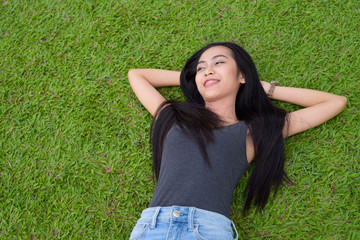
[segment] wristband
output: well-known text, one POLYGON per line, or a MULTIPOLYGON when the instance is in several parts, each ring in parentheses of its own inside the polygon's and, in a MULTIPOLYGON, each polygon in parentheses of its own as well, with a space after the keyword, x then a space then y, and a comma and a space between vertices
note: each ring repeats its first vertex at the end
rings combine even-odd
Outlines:
POLYGON ((268 97, 272 97, 273 92, 276 86, 276 83, 275 82, 271 82, 271 84, 269 90, 267 94, 268 97))

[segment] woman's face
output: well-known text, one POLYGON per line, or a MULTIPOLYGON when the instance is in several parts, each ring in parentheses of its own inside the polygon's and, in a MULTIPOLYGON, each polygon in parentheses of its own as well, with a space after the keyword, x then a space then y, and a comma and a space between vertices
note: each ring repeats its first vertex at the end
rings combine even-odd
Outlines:
POLYGON ((238 69, 237 65, 233 57, 232 51, 228 48, 223 46, 215 46, 205 51, 201 56, 198 63, 197 68, 197 72, 195 79, 198 90, 206 103, 224 99, 228 99, 232 101, 235 101, 237 93, 239 89, 240 85, 245 83, 243 76, 238 69))

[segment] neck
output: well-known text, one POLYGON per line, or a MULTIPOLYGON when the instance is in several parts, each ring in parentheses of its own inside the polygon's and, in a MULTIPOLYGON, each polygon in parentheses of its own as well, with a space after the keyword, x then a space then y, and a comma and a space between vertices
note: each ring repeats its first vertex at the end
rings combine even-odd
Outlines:
POLYGON ((215 113, 220 117, 223 122, 224 120, 224 126, 229 125, 231 125, 237 122, 238 120, 236 116, 235 107, 235 102, 228 102, 218 101, 216 102, 208 102, 206 103, 206 107, 215 113))

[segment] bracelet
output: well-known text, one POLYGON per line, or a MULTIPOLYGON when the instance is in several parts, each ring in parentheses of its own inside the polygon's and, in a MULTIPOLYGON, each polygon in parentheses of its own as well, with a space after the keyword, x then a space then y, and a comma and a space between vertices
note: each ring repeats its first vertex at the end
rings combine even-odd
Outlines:
POLYGON ((268 97, 272 97, 272 95, 276 86, 276 83, 275 82, 271 82, 271 84, 269 90, 267 94, 268 97))

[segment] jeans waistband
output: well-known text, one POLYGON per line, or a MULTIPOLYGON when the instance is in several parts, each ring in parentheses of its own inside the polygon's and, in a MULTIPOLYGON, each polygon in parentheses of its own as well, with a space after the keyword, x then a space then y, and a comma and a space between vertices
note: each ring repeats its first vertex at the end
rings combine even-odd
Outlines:
POLYGON ((152 229, 156 228, 157 221, 158 222, 174 221, 179 222, 188 222, 188 226, 190 231, 194 230, 196 224, 200 223, 204 224, 208 223, 210 224, 217 225, 230 231, 232 231, 232 227, 236 234, 236 239, 238 239, 238 233, 234 223, 230 219, 223 215, 218 213, 205 210, 193 207, 173 206, 171 207, 156 207, 148 208, 143 211, 141 215, 141 219, 148 222, 151 222, 150 227, 152 229))

